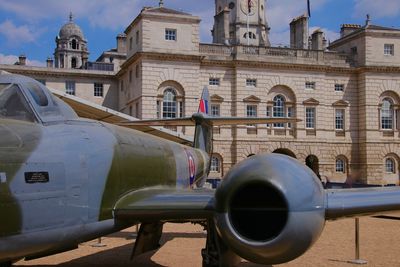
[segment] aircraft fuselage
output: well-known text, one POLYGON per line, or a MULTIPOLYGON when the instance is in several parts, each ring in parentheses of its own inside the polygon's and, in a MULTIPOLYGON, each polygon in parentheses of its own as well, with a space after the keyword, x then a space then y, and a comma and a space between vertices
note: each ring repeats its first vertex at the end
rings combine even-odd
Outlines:
POLYGON ((47 251, 60 249, 116 231, 128 226, 114 221, 112 211, 117 200, 129 191, 155 186, 175 186, 179 188, 189 188, 192 180, 199 182, 207 176, 206 164, 209 159, 206 153, 133 130, 94 121, 80 119, 47 124, 34 123, 15 120, 0 119, 0 212, 4 218, 0 223, 0 262, 38 254, 47 251))

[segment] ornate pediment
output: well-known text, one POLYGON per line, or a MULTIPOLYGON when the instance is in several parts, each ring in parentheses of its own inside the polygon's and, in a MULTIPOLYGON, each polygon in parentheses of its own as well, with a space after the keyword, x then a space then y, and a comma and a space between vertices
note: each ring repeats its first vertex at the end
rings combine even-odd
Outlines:
POLYGON ((211 102, 219 103, 224 101, 224 98, 216 94, 213 94, 210 98, 211 102))
POLYGON ((345 107, 349 106, 349 103, 347 101, 341 100, 339 100, 335 102, 331 105, 333 106, 338 107, 345 107))
POLYGON ((243 99, 243 102, 261 102, 261 99, 253 95, 250 96, 243 99))
POLYGON ((313 98, 310 98, 308 99, 304 101, 303 100, 303 105, 319 105, 320 102, 313 98))

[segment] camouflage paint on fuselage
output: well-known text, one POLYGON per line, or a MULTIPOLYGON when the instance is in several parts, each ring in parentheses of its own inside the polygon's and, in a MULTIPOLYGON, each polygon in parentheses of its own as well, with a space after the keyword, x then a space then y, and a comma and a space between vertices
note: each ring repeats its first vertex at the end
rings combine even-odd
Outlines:
POLYGON ((10 187, 10 185, 16 174, 21 167, 26 161, 29 156, 36 148, 41 137, 40 127, 23 121, 8 120, 0 119, 0 171, 3 179, 0 183, 0 214, 6 217, 0 225, 0 236, 13 235, 21 233, 22 223, 22 215, 21 210, 13 191, 10 187))
POLYGON ((196 168, 196 179, 199 180, 205 177, 205 173, 203 160, 208 156, 205 153, 195 149, 188 148, 182 145, 156 137, 137 131, 116 126, 110 125, 106 125, 113 133, 117 140, 117 144, 115 148, 113 162, 107 180, 101 206, 100 220, 108 219, 112 218, 112 210, 117 200, 127 193, 132 191, 141 189, 146 187, 163 186, 186 188, 190 188, 189 169, 189 162, 187 158, 186 150, 189 149, 194 156, 196 168), (181 164, 185 162, 188 164, 181 164))

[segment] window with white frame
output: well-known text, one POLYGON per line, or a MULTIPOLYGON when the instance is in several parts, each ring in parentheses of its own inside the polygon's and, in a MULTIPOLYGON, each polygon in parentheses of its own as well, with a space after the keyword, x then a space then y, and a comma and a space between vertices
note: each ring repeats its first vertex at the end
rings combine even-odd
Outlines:
POLYGON ((219 117, 220 115, 220 105, 218 104, 211 104, 211 116, 215 117, 219 117))
POLYGON ((392 130, 393 128, 393 119, 394 115, 393 108, 393 103, 391 99, 387 98, 386 98, 382 100, 381 115, 381 129, 388 130, 392 130))
POLYGON ((305 84, 305 88, 308 89, 315 89, 316 87, 316 83, 314 82, 306 82, 305 84))
POLYGON ((178 110, 177 106, 176 93, 173 89, 169 88, 170 89, 165 90, 163 97, 163 118, 176 118, 177 116, 177 110, 178 110))
POLYGON ((336 168, 335 168, 337 173, 345 173, 345 168, 346 168, 345 164, 345 160, 341 158, 337 158, 339 159, 336 159, 336 168))
POLYGON ((214 78, 210 77, 209 80, 209 85, 212 86, 219 86, 220 84, 220 79, 218 78, 214 78))
MULTIPOLYGON (((274 97, 273 102, 273 117, 276 118, 281 118, 285 117, 285 99, 282 95, 278 95, 274 97)), ((274 123, 274 127, 277 128, 282 128, 284 127, 284 123, 274 123)))
POLYGON ((334 88, 336 92, 343 92, 344 90, 344 84, 335 84, 335 87, 334 88))
POLYGON ((165 29, 165 40, 175 41, 176 39, 176 29, 165 29))
POLYGON ((384 55, 391 56, 395 55, 394 54, 394 44, 384 44, 384 55))
POLYGON ((315 107, 306 107, 306 120, 305 118, 306 125, 306 129, 315 129, 315 107))
POLYGON ((214 156, 214 154, 211 158, 211 160, 210 171, 215 172, 220 172, 221 169, 220 164, 221 166, 220 161, 220 160, 218 156, 214 156))
POLYGON ((344 129, 344 109, 336 109, 335 112, 335 129, 341 131, 345 130, 344 129))
MULTIPOLYGON (((246 113, 247 117, 251 118, 252 117, 257 117, 257 105, 247 105, 246 108, 246 113)), ((248 124, 247 127, 247 133, 250 134, 255 134, 257 133, 257 129, 255 124, 248 124)))
POLYGON ((76 91, 75 93, 75 81, 66 81, 66 93, 71 95, 75 95, 76 91))
POLYGON ((103 97, 103 83, 94 83, 94 96, 97 97, 103 97))
POLYGON ((255 79, 246 79, 246 87, 256 87, 257 84, 257 80, 255 79))
POLYGON ((257 105, 247 105, 246 110, 247 117, 257 117, 257 105))
POLYGON ((391 158, 387 158, 385 161, 385 169, 386 173, 395 173, 395 161, 391 158))

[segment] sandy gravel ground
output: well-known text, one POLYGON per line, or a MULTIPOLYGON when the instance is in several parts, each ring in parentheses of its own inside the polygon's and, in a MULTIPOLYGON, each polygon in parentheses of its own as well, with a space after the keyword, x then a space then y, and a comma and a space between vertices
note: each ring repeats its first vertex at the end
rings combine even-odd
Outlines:
MULTIPOLYGON (((38 266, 42 267, 55 266, 72 267, 95 266, 108 267, 115 266, 119 267, 144 266, 189 266, 193 267, 201 266, 201 259, 200 252, 205 243, 205 234, 200 226, 189 224, 165 224, 162 241, 163 245, 158 251, 150 252, 140 256, 133 261, 129 260, 134 240, 135 226, 124 231, 107 236, 101 240, 105 247, 91 247, 96 241, 84 243, 76 250, 32 261, 18 261, 15 266, 38 266)), ((340 221, 328 222, 322 235, 315 245, 301 257, 291 262, 278 266, 355 266, 347 262, 355 258, 354 245, 354 219, 348 219, 340 221)), ((367 266, 400 266, 400 221, 387 220, 372 218, 360 218, 361 258, 368 261, 367 266)), ((260 265, 244 262, 239 266, 246 267, 255 267, 260 265)))

